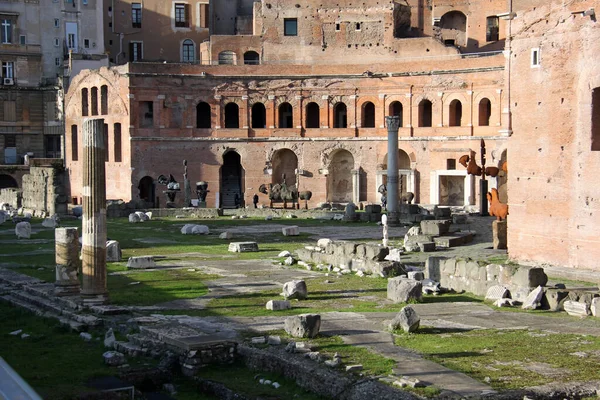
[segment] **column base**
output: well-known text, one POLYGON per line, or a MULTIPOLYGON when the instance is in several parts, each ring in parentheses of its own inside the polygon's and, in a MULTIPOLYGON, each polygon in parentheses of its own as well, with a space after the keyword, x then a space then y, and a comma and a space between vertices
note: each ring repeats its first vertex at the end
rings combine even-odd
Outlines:
POLYGON ((65 284, 61 283, 55 283, 54 292, 55 295, 60 297, 65 296, 70 296, 79 295, 81 290, 79 283, 78 282, 76 283, 69 283, 65 284))
POLYGON ((387 216, 387 222, 388 226, 396 227, 401 226, 400 219, 400 213, 396 211, 392 212, 388 211, 387 216))
POLYGON ((81 295, 82 300, 84 305, 89 306, 101 305, 105 305, 109 303, 109 300, 108 293, 103 293, 105 294, 89 295, 81 295))

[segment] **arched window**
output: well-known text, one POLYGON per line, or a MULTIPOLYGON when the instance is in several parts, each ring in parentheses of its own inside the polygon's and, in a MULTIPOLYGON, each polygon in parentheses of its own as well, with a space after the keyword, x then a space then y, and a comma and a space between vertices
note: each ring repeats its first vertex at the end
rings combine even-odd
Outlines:
POLYGON ((191 63, 195 62, 195 48, 194 43, 191 39, 187 39, 183 41, 182 46, 182 62, 187 62, 191 63))
POLYGON ((394 116, 398 116, 399 118, 399 126, 402 127, 403 125, 403 108, 402 104, 398 101, 393 101, 389 106, 389 114, 387 115, 394 116))
POLYGON ((209 104, 205 102, 199 102, 196 107, 196 127, 202 129, 207 129, 211 128, 211 108, 209 104))
POLYGON ((373 103, 371 102, 365 102, 362 106, 362 127, 365 128, 374 128, 375 126, 375 107, 373 103))
POLYGON ((261 129, 266 128, 266 109, 263 103, 258 102, 253 105, 251 110, 252 114, 252 118, 251 123, 252 128, 261 129))
POLYGON ((97 87, 92 87, 91 90, 91 115, 94 116, 98 115, 98 91, 97 87))
POLYGON ((244 53, 244 64, 247 65, 256 65, 260 64, 260 57, 258 53, 254 51, 248 51, 244 53))
POLYGON ((218 63, 221 65, 234 65, 235 63, 236 56, 235 52, 231 51, 224 51, 218 54, 218 63))
POLYGON ((452 100, 449 106, 449 126, 461 126, 462 124, 462 103, 458 100, 454 99, 456 100, 452 100))
POLYGON ((491 103, 489 99, 485 98, 483 98, 479 103, 479 126, 489 126, 490 122, 491 112, 491 103))
POLYGON ((88 116, 89 112, 89 108, 88 89, 86 88, 82 88, 81 91, 81 96, 82 112, 82 116, 88 116))
POLYGON ((345 104, 340 102, 341 103, 337 103, 334 107, 334 128, 347 128, 347 108, 345 104))
POLYGON ((419 103, 418 127, 432 127, 432 104, 430 100, 424 99, 419 103))
POLYGON ((108 162, 109 160, 109 153, 110 155, 109 148, 109 126, 108 124, 104 124, 104 148, 105 158, 105 162, 108 162))
POLYGON ((100 114, 103 115, 107 115, 108 113, 108 89, 107 85, 103 85, 102 87, 101 85, 101 109, 100 114))
POLYGON ((225 107, 225 128, 232 128, 236 129, 239 128, 239 107, 236 103, 228 103, 225 107))
POLYGON ((293 128, 293 108, 290 103, 284 102, 279 107, 279 128, 293 128))
POLYGON ((115 123, 114 126, 113 133, 114 139, 113 143, 114 151, 114 161, 117 162, 121 162, 122 160, 122 152, 121 129, 121 124, 119 123, 115 123))
POLYGON ((305 124, 306 128, 320 128, 320 108, 318 104, 314 102, 309 102, 306 107, 306 122, 305 124))
POLYGON ((72 161, 78 161, 78 129, 77 125, 71 125, 71 157, 72 161))

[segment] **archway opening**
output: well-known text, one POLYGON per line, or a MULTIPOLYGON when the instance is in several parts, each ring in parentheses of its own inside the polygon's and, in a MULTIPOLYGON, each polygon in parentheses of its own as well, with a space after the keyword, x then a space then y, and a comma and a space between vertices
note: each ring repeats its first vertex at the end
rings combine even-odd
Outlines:
POLYGON ((244 53, 244 64, 247 65, 259 65, 260 63, 260 57, 258 53, 254 51, 248 51, 244 53))
POLYGON ((327 200, 331 202, 348 202, 352 201, 353 182, 352 181, 352 171, 354 167, 354 159, 352 154, 346 150, 340 149, 333 154, 328 168, 329 172, 327 179, 327 200))
POLYGON ((389 106, 389 111, 388 115, 393 116, 398 116, 399 118, 400 127, 404 126, 403 125, 403 108, 402 104, 398 101, 393 101, 389 106))
POLYGON ((223 164, 221 168, 221 186, 220 190, 221 194, 221 208, 236 208, 243 205, 243 201, 244 195, 242 189, 242 173, 241 156, 235 151, 227 151, 223 157, 223 164))
POLYGON ((284 102, 279 107, 279 128, 293 128, 293 108, 290 103, 284 102))
POLYGON ((274 153, 271 162, 273 171, 271 179, 271 183, 277 183, 281 184, 283 181, 283 176, 285 173, 285 184, 289 187, 296 185, 297 181, 296 170, 298 167, 298 159, 295 153, 289 149, 280 149, 274 153))
POLYGON ((334 107, 334 128, 347 128, 347 107, 344 103, 338 102, 334 107))
POLYGON ((155 186, 154 179, 149 176, 144 176, 140 181, 138 185, 139 194, 139 198, 144 201, 148 203, 152 204, 152 208, 156 206, 155 199, 156 199, 155 190, 155 186))
POLYGON ((266 128, 266 108, 263 103, 256 103, 252 105, 251 113, 252 111, 251 127, 257 129, 262 129, 266 128))
POLYGON ((367 128, 374 128, 375 126, 375 107, 373 103, 371 102, 365 102, 362 106, 362 127, 367 128))
POLYGON ((306 107, 306 122, 305 124, 306 128, 320 128, 320 108, 318 104, 314 102, 309 102, 306 107))
POLYGON ((239 106, 235 103, 228 103, 225 107, 225 128, 235 129, 239 128, 239 106))
POLYGON ((11 188, 18 188, 18 184, 16 180, 11 176, 6 174, 0 174, 0 189, 11 188))
POLYGON ((449 126, 461 126, 462 124, 462 103, 458 100, 454 99, 456 100, 452 100, 449 106, 449 126))
POLYGON ((209 104, 205 102, 200 102, 196 107, 196 127, 202 129, 207 129, 211 128, 211 108, 209 104))
POLYGON ((432 127, 432 104, 430 100, 424 99, 419 103, 418 116, 418 127, 432 127))
POLYGON ((235 52, 231 51, 222 51, 218 56, 218 61, 219 65, 234 65, 235 63, 236 56, 235 52))
POLYGON ((491 103, 489 99, 485 98, 483 98, 479 103, 479 126, 489 126, 490 122, 491 114, 491 103))

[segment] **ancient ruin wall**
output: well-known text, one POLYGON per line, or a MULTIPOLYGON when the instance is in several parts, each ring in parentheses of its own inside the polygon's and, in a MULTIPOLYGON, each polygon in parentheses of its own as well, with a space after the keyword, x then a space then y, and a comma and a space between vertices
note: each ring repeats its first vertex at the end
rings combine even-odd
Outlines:
POLYGON ((30 167, 30 174, 23 176, 23 187, 22 191, 23 195, 22 206, 25 210, 37 216, 58 214, 66 214, 67 212, 66 179, 64 171, 62 165, 55 167, 30 167))
POLYGON ((598 4, 593 1, 576 1, 566 6, 559 2, 548 4, 540 2, 534 10, 524 12, 517 9, 518 18, 513 21, 512 32, 515 39, 512 43, 511 67, 511 104, 513 119, 513 134, 509 141, 508 157, 509 179, 509 201, 508 246, 510 257, 520 262, 529 261, 600 270, 600 237, 597 232, 600 221, 600 196, 598 188, 598 172, 600 168, 600 152, 592 149, 592 110, 596 110, 596 120, 599 106, 592 101, 593 90, 600 87, 600 66, 597 61, 600 50, 600 32, 596 19, 582 14, 598 4))

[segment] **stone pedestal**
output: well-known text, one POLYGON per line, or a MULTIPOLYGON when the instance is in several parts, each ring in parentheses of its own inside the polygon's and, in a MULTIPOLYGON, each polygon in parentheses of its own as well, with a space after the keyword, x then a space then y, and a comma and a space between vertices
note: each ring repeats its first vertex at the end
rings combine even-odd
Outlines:
POLYGON ((106 198, 105 165, 104 119, 89 119, 84 122, 83 131, 83 175, 82 202, 83 206, 82 227, 83 244, 82 249, 82 289, 81 294, 85 304, 103 304, 108 302, 106 259, 106 243, 107 239, 106 222, 106 198))
POLYGON ((507 249, 507 220, 499 221, 495 220, 492 225, 493 231, 493 249, 507 249))
POLYGON ((55 251, 56 271, 55 294, 59 296, 76 295, 80 294, 80 284, 78 278, 78 273, 80 265, 79 254, 79 238, 78 229, 73 226, 68 228, 55 228, 55 251))

